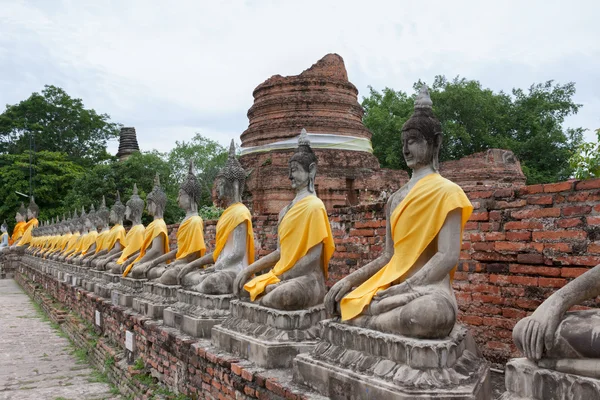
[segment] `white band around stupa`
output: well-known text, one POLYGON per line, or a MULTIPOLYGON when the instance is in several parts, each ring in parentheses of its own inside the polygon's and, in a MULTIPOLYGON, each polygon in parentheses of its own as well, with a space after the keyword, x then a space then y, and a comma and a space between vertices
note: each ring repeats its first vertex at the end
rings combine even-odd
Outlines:
MULTIPOLYGON (((307 135, 313 149, 323 149, 346 150, 373 153, 372 143, 369 139, 351 136, 345 136, 336 134, 318 133, 308 133, 307 135)), ((267 152, 275 150, 294 149, 298 146, 298 137, 292 138, 259 146, 242 148, 241 155, 250 154, 260 152, 267 152)))

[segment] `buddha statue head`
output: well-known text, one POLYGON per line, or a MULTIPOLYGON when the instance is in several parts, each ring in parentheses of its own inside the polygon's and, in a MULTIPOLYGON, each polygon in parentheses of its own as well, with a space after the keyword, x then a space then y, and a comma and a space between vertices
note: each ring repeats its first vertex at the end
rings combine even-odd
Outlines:
POLYGON ((157 173, 154 180, 154 186, 152 191, 148 194, 146 199, 148 212, 156 218, 162 218, 165 210, 167 199, 166 193, 165 193, 160 184, 159 174, 157 173))
POLYGON ((177 200, 180 207, 188 212, 197 212, 197 204, 200 198, 201 194, 201 189, 200 184, 197 179, 194 172, 194 167, 193 160, 190 160, 189 169, 188 173, 186 177, 180 186, 177 200))
POLYGON ((298 147, 289 162, 289 177, 293 189, 297 192, 305 188, 311 193, 315 194, 315 179, 317 171, 317 159, 315 154, 312 149, 305 129, 302 129, 301 133, 298 139, 298 147))
POLYGON ((236 156, 235 151, 235 145, 234 140, 232 140, 230 146, 228 158, 226 164, 219 172, 217 176, 216 188, 218 201, 230 204, 241 202, 245 184, 246 177, 246 173, 236 156))
POLYGON ((423 85, 415 101, 414 110, 413 114, 405 123, 402 128, 402 132, 403 154, 408 167, 414 170, 424 166, 431 165, 435 172, 439 170, 439 152, 442 142, 442 129, 440 121, 434 116, 432 108, 432 102, 426 85, 423 85))
POLYGON ((88 213, 84 221, 85 226, 88 230, 92 230, 96 229, 96 211, 94 205, 92 204, 88 213))
POLYGON ((39 208, 35 201, 33 194, 30 198, 30 202, 27 209, 27 218, 30 219, 37 218, 39 214, 39 208))
POLYGON ((27 216, 27 211, 23 203, 21 203, 20 207, 17 212, 15 216, 16 223, 17 222, 23 222, 26 220, 27 216))
POLYGON ((96 225, 99 229, 103 229, 107 227, 109 224, 109 218, 110 212, 106 205, 106 203, 105 196, 103 195, 101 204, 96 213, 96 225))
POLYGON ((76 210, 75 210, 70 219, 69 224, 70 231, 74 233, 80 231, 79 222, 79 217, 76 210))
POLYGON ((140 224, 143 211, 144 207, 144 202, 138 194, 137 184, 134 184, 132 197, 127 201, 126 206, 125 213, 125 217, 135 225, 140 224))
POLYGON ((3 233, 7 233, 8 227, 6 220, 4 220, 2 224, 1 226, 0 224, 0 231, 3 233))
POLYGON ((116 199, 110 211, 109 219, 113 224, 117 224, 122 225, 126 209, 126 207, 121 201, 120 197, 120 193, 118 190, 116 194, 116 199))

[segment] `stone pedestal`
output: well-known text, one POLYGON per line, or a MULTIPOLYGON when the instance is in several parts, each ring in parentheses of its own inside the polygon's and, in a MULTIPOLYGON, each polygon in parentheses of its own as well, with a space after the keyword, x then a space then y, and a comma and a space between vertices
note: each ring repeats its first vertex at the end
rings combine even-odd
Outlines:
POLYGON ((506 391, 501 398, 503 400, 600 400, 600 380, 556 371, 539 367, 533 362, 525 358, 511 359, 506 365, 505 374, 506 391))
POLYGON ((105 271, 101 271, 102 277, 102 281, 96 284, 94 288, 94 293, 97 295, 107 299, 111 298, 111 294, 115 286, 119 285, 122 275, 120 274, 114 274, 105 271))
POLYGON ((216 325, 212 330, 212 343, 224 350, 252 361, 263 368, 288 368, 292 366, 293 360, 297 354, 311 351, 318 342, 320 330, 318 323, 326 317, 324 306, 320 305, 307 310, 295 311, 284 311, 267 308, 247 301, 233 300, 230 307, 231 315, 220 325, 216 325))
POLYGON ((24 254, 24 248, 7 248, 0 252, 0 279, 9 278, 13 278, 15 273, 17 270, 24 254))
POLYGON ((179 329, 184 333, 195 337, 210 338, 212 328, 226 319, 229 315, 230 302, 236 298, 232 295, 209 295, 187 290, 179 289, 177 292, 177 302, 164 310, 163 317, 163 321, 165 325, 179 329))
POLYGON ((418 340, 351 326, 331 320, 322 322, 323 330, 322 339, 311 353, 298 355, 294 361, 294 381, 310 387, 332 399, 373 399, 408 400, 421 399, 486 400, 491 399, 491 390, 489 366, 480 354, 474 341, 464 326, 457 325, 446 340, 418 340))
POLYGON ((177 301, 177 291, 181 286, 169 286, 158 283, 150 282, 144 283, 142 293, 137 297, 133 299, 132 308, 139 313, 157 320, 163 319, 163 311, 169 306, 177 301))
POLYGON ((120 282, 113 287, 111 293, 111 301, 113 305, 115 305, 132 308, 133 303, 133 299, 140 294, 143 290, 143 286, 147 279, 134 279, 125 277, 121 277, 120 282))

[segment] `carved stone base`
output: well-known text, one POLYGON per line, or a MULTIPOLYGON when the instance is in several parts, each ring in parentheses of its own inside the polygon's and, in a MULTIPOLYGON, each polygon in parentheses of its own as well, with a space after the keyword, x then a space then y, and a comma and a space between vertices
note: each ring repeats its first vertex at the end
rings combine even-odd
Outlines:
POLYGON ((165 325, 179 329, 184 333, 195 337, 210 338, 212 327, 222 322, 230 315, 229 311, 230 301, 234 299, 234 295, 209 295, 187 290, 179 289, 177 293, 177 302, 164 310, 163 317, 163 321, 165 325))
POLYGON ((96 284, 94 288, 94 293, 97 295, 107 299, 111 298, 111 294, 114 287, 118 285, 122 276, 121 274, 113 274, 109 272, 102 271, 102 281, 96 284))
POLYGON ((310 354, 299 354, 294 361, 294 381, 308 386, 333 399, 457 399, 469 399, 486 400, 491 399, 491 390, 489 366, 480 354, 474 341, 464 326, 456 325, 448 338, 441 340, 419 340, 351 326, 331 320, 322 322, 323 330, 322 339, 310 354))
POLYGON ((134 279, 125 277, 121 277, 120 282, 113 287, 111 293, 111 301, 113 305, 115 305, 132 308, 133 303, 133 299, 137 296, 142 292, 144 283, 147 282, 147 279, 134 279))
POLYGON ((318 342, 320 330, 318 323, 325 318, 325 311, 322 305, 299 311, 284 311, 272 309, 248 302, 237 300, 233 300, 230 308, 231 316, 212 329, 212 340, 213 344, 231 353, 248 359, 265 368, 288 368, 292 366, 294 357, 298 354, 312 350, 318 342))
POLYGON ((150 282, 146 282, 143 286, 143 290, 139 297, 133 298, 132 308, 139 313, 157 320, 163 319, 163 311, 172 304, 177 301, 177 291, 181 286, 169 286, 158 283, 150 282))
POLYGON ((600 400, 600 380, 556 371, 539 367, 533 362, 525 358, 511 359, 506 365, 505 374, 506 391, 501 398, 503 400, 600 400))

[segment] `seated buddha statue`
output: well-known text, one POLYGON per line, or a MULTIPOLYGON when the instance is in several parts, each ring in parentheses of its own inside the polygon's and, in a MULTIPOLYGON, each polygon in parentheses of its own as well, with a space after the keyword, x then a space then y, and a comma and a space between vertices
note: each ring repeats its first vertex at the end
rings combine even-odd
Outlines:
POLYGON ((79 264, 81 257, 85 256, 89 251, 93 251, 98 234, 96 226, 96 213, 94 205, 92 204, 88 213, 83 218, 82 216, 84 231, 79 240, 74 253, 67 258, 67 262, 74 264, 79 264))
POLYGON ((139 254, 135 260, 125 269, 123 276, 126 278, 131 271, 131 278, 138 279, 142 279, 146 278, 146 273, 152 267, 152 262, 161 256, 169 252, 169 246, 167 226, 163 218, 164 211, 166 206, 167 198, 166 194, 160 184, 159 174, 156 174, 153 189, 147 196, 146 200, 148 213, 154 217, 153 222, 146 227, 142 244, 139 254))
POLYGON ((24 234, 26 222, 25 221, 27 217, 27 212, 22 202, 21 205, 15 216, 16 224, 13 229, 13 232, 10 241, 11 246, 17 242, 24 234))
POLYGON ((64 217, 61 224, 60 233, 60 238, 55 247, 45 254, 45 258, 49 259, 53 259, 56 254, 60 254, 63 250, 64 251, 68 243, 72 236, 71 227, 71 223, 72 217, 69 212, 68 218, 64 217))
POLYGON ((327 213, 323 202, 316 196, 314 183, 317 171, 317 159, 311 147, 305 129, 298 139, 298 148, 289 161, 289 177, 296 196, 279 214, 277 247, 275 251, 253 263, 237 275, 233 287, 234 295, 241 297, 249 296, 251 301, 256 301, 262 306, 286 311, 306 309, 323 303, 326 292, 325 280, 328 272, 328 264, 335 248, 327 213), (253 274, 264 273, 251 279, 253 274))
POLYGON ((67 241, 62 251, 59 252, 50 257, 52 258, 50 259, 63 261, 66 257, 74 252, 81 235, 82 228, 81 219, 78 215, 76 210, 75 210, 72 217, 69 222, 69 229, 72 234, 67 241))
POLYGON ((169 252, 159 257, 152 261, 146 275, 148 279, 155 279, 160 278, 157 282, 169 285, 173 285, 177 284, 177 276, 181 268, 185 265, 203 256, 206 250, 203 233, 203 220, 198 214, 198 207, 197 203, 201 195, 201 190, 200 185, 195 175, 194 170, 193 161, 190 161, 189 170, 187 175, 180 187, 177 200, 180 207, 185 210, 186 214, 177 231, 177 247, 169 252))
POLYGON ((39 208, 35 202, 34 196, 31 196, 29 204, 27 208, 27 221, 24 227, 24 232, 22 236, 13 246, 22 246, 26 247, 30 244, 32 237, 32 230, 38 227, 39 223, 37 218, 39 214, 39 208))
POLYGON ((583 302, 600 296, 600 265, 597 265, 572 281, 554 293, 535 310, 532 315, 520 320, 513 329, 513 339, 518 349, 529 359, 535 362, 541 367, 572 374, 581 375, 600 379, 600 336, 597 331, 600 324, 600 311, 595 309, 567 312, 570 308, 583 302))
POLYGON ((80 265, 90 267, 89 261, 95 257, 93 256, 105 248, 106 244, 106 240, 110 231, 109 226, 109 220, 110 212, 106 205, 105 195, 104 197, 103 195, 101 204, 96 213, 96 228, 99 232, 94 243, 86 253, 87 254, 81 256, 80 265))
POLYGON ((328 293, 325 300, 326 311, 331 314, 341 313, 341 320, 348 324, 388 333, 423 339, 441 339, 447 337, 454 327, 457 316, 457 304, 451 283, 461 250, 462 230, 472 211, 473 207, 461 188, 438 174, 438 155, 442 140, 441 124, 433 114, 431 101, 427 88, 423 86, 415 102, 414 113, 402 127, 401 138, 404 159, 412 172, 409 182, 392 195, 386 203, 386 238, 383 253, 376 259, 337 282, 328 293))
POLYGON ((0 224, 0 250, 1 250, 8 247, 9 245, 8 225, 7 224, 5 220, 4 220, 2 224, 1 226, 0 224))
POLYGON ((142 215, 144 208, 144 202, 138 194, 137 184, 134 184, 132 197, 127 201, 125 209, 125 218, 132 222, 132 226, 125 236, 122 250, 114 253, 97 263, 97 268, 109 271, 114 274, 123 274, 124 271, 138 256, 142 246, 144 238, 145 228, 141 221, 142 215))
POLYGON ((47 221, 44 225, 42 231, 41 240, 39 244, 32 241, 32 247, 36 250, 31 249, 31 253, 36 256, 42 256, 45 252, 49 250, 53 243, 56 235, 56 228, 53 216, 50 221, 47 221))
POLYGON ((105 265, 104 261, 122 251, 125 247, 125 242, 126 232, 123 226, 123 221, 126 208, 121 201, 119 191, 117 191, 115 202, 112 207, 109 214, 109 222, 113 224, 112 228, 109 231, 101 247, 96 249, 96 253, 92 256, 89 262, 92 267, 96 268, 100 265, 105 265))
POLYGON ((49 253, 50 254, 56 250, 63 241, 63 228, 65 221, 64 215, 62 222, 58 216, 55 223, 54 221, 51 226, 51 235, 47 242, 45 248, 37 255, 46 259, 49 253))
POLYGON ((182 267, 178 274, 169 276, 169 270, 161 279, 161 283, 168 284, 179 284, 201 293, 214 295, 229 294, 233 293, 233 283, 238 273, 254 262, 254 238, 250 211, 241 201, 245 183, 246 173, 235 156, 235 145, 232 139, 227 163, 219 172, 216 179, 216 192, 218 204, 226 209, 219 219, 216 228, 216 245, 214 251, 182 267), (214 264, 210 267, 202 269, 205 265, 214 264))

